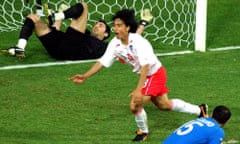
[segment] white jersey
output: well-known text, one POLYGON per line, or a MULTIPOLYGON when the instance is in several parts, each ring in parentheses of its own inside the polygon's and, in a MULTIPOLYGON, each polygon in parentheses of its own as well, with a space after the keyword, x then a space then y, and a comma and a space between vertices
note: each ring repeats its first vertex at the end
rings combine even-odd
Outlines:
POLYGON ((120 40, 115 37, 111 40, 104 55, 99 59, 99 61, 102 65, 106 67, 110 67, 116 59, 123 63, 125 63, 133 67, 133 72, 138 73, 140 73, 140 69, 142 65, 143 66, 149 63, 150 69, 147 75, 151 75, 155 73, 162 65, 154 53, 153 49, 151 45, 148 41, 138 34, 133 33, 129 33, 129 42, 127 46, 122 44, 121 40, 120 40))

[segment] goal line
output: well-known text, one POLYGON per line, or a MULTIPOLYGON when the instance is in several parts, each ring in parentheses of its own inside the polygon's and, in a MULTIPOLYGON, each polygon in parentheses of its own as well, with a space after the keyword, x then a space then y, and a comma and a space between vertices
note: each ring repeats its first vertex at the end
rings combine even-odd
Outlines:
MULTIPOLYGON (((80 60, 76 61, 68 61, 52 62, 42 63, 34 64, 18 65, 6 66, 0 67, 0 70, 4 70, 21 69, 29 68, 40 67, 44 67, 60 65, 67 65, 72 64, 85 63, 94 62, 97 60, 80 60)), ((180 55, 194 53, 194 51, 187 50, 187 51, 172 52, 168 53, 156 53, 156 56, 167 56, 180 55)), ((240 46, 229 46, 227 47, 217 48, 213 49, 209 49, 209 51, 218 51, 229 50, 240 49, 240 46)))

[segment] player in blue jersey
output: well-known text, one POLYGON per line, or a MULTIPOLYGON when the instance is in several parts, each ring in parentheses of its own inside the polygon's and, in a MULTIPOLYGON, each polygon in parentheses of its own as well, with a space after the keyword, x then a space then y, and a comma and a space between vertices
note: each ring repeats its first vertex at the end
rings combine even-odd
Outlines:
POLYGON ((212 117, 204 118, 199 118, 195 120, 190 121, 186 123, 174 131, 168 138, 164 140, 162 144, 219 144, 223 141, 224 135, 224 131, 222 128, 230 118, 231 117, 231 113, 229 109, 225 106, 221 105, 216 107, 215 108, 213 112, 212 117))

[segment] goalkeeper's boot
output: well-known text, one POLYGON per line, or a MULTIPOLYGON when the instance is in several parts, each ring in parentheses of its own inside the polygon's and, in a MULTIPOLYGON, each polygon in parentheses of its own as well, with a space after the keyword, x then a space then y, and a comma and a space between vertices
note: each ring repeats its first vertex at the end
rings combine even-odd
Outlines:
POLYGON ((54 16, 54 12, 50 9, 49 8, 48 3, 45 3, 43 8, 43 12, 46 18, 45 21, 49 26, 52 26, 53 25, 55 21, 54 16))
POLYGON ((208 117, 208 105, 206 104, 202 104, 200 105, 199 106, 199 107, 201 111, 200 115, 198 116, 199 118, 204 117, 208 117))
POLYGON ((64 3, 63 3, 59 5, 58 12, 62 12, 68 9, 69 7, 70 9, 70 6, 64 3))
MULTIPOLYGON (((45 4, 44 7, 44 14, 47 18, 47 21, 46 21, 50 27, 51 26, 55 23, 56 20, 55 17, 55 11, 54 11, 50 9, 49 8, 47 4, 45 4)), ((62 12, 68 9, 70 6, 66 4, 63 3, 59 5, 58 12, 62 12)))
POLYGON ((16 46, 12 46, 14 47, 9 47, 11 48, 1 50, 2 53, 7 55, 16 57, 20 59, 26 58, 25 57, 25 53, 24 49, 22 49, 16 46))
POLYGON ((136 134, 136 137, 131 141, 138 142, 142 142, 147 140, 149 134, 148 133, 144 133, 140 130, 136 131, 137 136, 136 134))

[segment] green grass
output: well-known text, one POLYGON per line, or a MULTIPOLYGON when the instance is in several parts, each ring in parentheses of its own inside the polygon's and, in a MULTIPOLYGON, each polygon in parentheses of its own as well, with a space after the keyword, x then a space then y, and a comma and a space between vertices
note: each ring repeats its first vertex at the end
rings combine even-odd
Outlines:
MULTIPOLYGON (((82 85, 74 85, 68 78, 77 73, 84 73, 93 63, 83 63, 81 64, 67 65, 37 68, 6 70, 0 70, 0 142, 4 144, 104 144, 124 144, 131 143, 131 139, 135 136, 134 132, 136 129, 134 118, 129 109, 129 101, 128 94, 135 88, 137 80, 137 76, 132 73, 130 68, 124 65, 117 63, 109 69, 105 69, 82 85)), ((233 115, 228 124, 224 127, 226 134, 225 141, 234 139, 240 141, 240 137, 238 133, 240 130, 239 123, 240 119, 239 112, 240 74, 240 58, 239 56, 240 50, 199 53, 175 56, 159 57, 159 58, 167 69, 168 73, 168 86, 170 90, 169 98, 180 98, 195 104, 200 104, 204 102, 209 104, 210 113, 215 106, 221 104, 227 105, 231 110, 233 115)), ((216 1, 208 0, 207 48, 214 48, 228 46, 240 45, 239 39, 240 35, 239 30, 240 20, 238 16, 240 3, 236 0, 229 1, 223 0, 216 1)), ((164 138, 180 125, 189 120, 196 118, 196 116, 175 112, 164 112, 160 111, 152 104, 146 104, 146 111, 148 112, 149 124, 151 134, 147 143, 152 144, 160 143, 164 138)), ((19 60, 15 58, 0 55, 0 67, 12 65, 31 64, 49 62, 54 62, 55 60, 49 57, 39 41, 33 35, 28 44, 26 53, 27 57, 23 60, 19 60)), ((14 32, 0 33, 0 48, 6 48, 13 45, 17 42, 18 32, 14 32)), ((158 41, 151 41, 154 47, 156 52, 166 52, 185 49, 173 46, 165 45, 158 41)))
POLYGON ((237 13, 240 13, 240 9, 236 8, 240 6, 240 4, 238 0, 233 0, 229 1, 225 0, 218 0, 218 2, 217 2, 213 0, 208 0, 208 11, 207 16, 208 14, 207 21, 207 48, 214 48, 218 47, 231 46, 240 45, 240 40, 239 42, 238 37, 240 37, 240 33, 239 29, 240 25, 240 17, 236 16, 237 13))
MULTIPOLYGON (((136 127, 134 119, 129 109, 129 98, 126 96, 136 87, 137 76, 131 72, 130 68, 117 62, 111 69, 105 69, 82 85, 76 85, 67 79, 77 73, 82 73, 92 65, 92 63, 81 64, 36 68, 12 70, 4 70, 0 71, 0 89, 1 93, 0 100, 0 139, 1 143, 12 144, 18 143, 31 144, 47 144, 54 143, 61 144, 65 143, 72 144, 78 143, 121 144, 131 143, 136 127)), ((240 87, 238 83, 240 79, 239 75, 240 67, 239 49, 234 51, 216 52, 198 53, 179 56, 160 57, 168 72, 168 85, 170 89, 169 98, 180 98, 192 103, 197 104, 205 102, 209 104, 210 112, 214 106, 221 104, 229 106, 232 111, 233 115, 227 126, 225 126, 226 136, 226 140, 236 139, 240 139, 236 132, 240 130, 239 125, 240 116, 238 103, 240 87)), ((151 133, 148 143, 153 144, 158 143, 164 139, 167 135, 184 122, 195 118, 197 116, 174 112, 167 112, 159 111, 153 104, 147 104, 146 107, 148 114, 151 133)))

